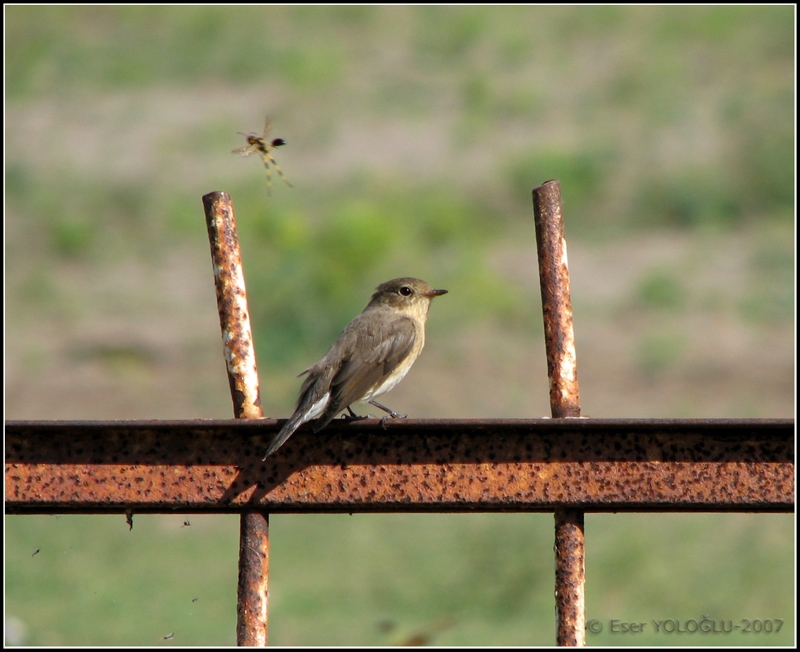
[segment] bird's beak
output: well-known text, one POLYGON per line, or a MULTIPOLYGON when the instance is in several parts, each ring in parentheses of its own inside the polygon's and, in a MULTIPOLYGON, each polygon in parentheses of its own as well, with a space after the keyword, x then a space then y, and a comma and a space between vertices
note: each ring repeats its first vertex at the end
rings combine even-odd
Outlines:
POLYGON ((448 291, 443 289, 434 289, 429 292, 425 293, 425 295, 423 296, 434 297, 439 296, 448 293, 448 291))

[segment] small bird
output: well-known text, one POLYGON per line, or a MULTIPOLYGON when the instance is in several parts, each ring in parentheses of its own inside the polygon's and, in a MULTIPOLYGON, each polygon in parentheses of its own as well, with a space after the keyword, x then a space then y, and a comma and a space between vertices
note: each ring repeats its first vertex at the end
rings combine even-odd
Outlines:
POLYGON ((349 406, 356 402, 367 402, 387 412, 390 417, 404 418, 373 399, 390 390, 403 379, 424 346, 426 320, 432 299, 447 293, 447 290, 434 289, 422 280, 405 277, 388 281, 378 286, 366 308, 344 330, 325 355, 299 375, 308 374, 301 388, 295 412, 268 447, 263 460, 278 449, 304 423, 317 418, 313 431, 317 432, 329 424, 338 413, 346 409, 352 418, 358 418, 349 406))

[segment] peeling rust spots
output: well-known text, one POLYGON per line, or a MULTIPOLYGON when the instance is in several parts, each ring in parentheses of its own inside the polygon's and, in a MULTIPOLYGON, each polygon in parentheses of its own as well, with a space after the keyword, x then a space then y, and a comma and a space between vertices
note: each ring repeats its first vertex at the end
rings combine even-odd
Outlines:
POLYGON ((234 406, 234 413, 237 418, 258 418, 262 416, 258 376, 251 331, 245 284, 240 249, 232 200, 228 194, 223 192, 212 192, 203 197, 214 275, 217 303, 220 321, 224 354, 234 406))
POLYGON ((555 512, 556 593, 556 610, 558 615, 557 630, 557 645, 562 646, 585 646, 585 603, 584 599, 585 563, 584 510, 560 509, 555 512))
POLYGON ((242 514, 240 525, 239 572, 238 585, 237 620, 237 646, 266 646, 268 637, 267 615, 268 609, 269 547, 269 515, 258 510, 242 514))
POLYGON ((259 451, 280 428, 284 420, 53 422, 6 422, 6 508, 9 513, 68 513, 114 511, 244 512, 255 507, 272 512, 513 511, 549 511, 560 507, 603 511, 689 511, 693 510, 792 511, 794 502, 794 422, 790 420, 394 420, 381 427, 380 420, 336 421, 319 434, 303 428, 273 457, 262 463, 259 451))
MULTIPOLYGON (((226 193, 214 192, 203 197, 210 244, 223 346, 223 356, 226 363, 235 417, 239 419, 257 419, 262 417, 259 383, 240 251, 232 200, 226 193)), ((268 513, 252 511, 241 515, 238 597, 237 608, 237 646, 266 646, 268 637, 267 617, 269 554, 268 513)), ((160 485, 164 495, 173 496, 188 482, 194 485, 197 499, 212 502, 216 501, 215 492, 224 492, 229 482, 214 477, 207 469, 195 480, 182 465, 169 468, 171 474, 160 485)), ((197 467, 204 467, 206 458, 201 455, 197 460, 197 467)), ((224 457, 228 450, 224 445, 220 452, 224 457)))
POLYGON ((568 261, 561 202, 560 182, 552 180, 533 190, 533 202, 546 351, 548 374, 550 382, 550 395, 551 413, 554 418, 580 417, 580 406, 576 354, 570 293, 568 261))

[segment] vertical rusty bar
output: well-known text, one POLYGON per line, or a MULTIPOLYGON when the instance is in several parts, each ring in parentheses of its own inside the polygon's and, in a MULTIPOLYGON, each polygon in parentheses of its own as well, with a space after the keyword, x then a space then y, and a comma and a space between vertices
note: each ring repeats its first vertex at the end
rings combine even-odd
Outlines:
POLYGON ((234 406, 234 418, 261 418, 262 414, 258 379, 239 244, 232 201, 229 195, 223 192, 213 192, 203 196, 215 282, 216 293, 223 343, 223 349, 234 406))
MULTIPOLYGON (((233 205, 230 196, 223 192, 213 192, 203 196, 203 201, 209 237, 225 359, 233 403, 235 417, 245 419, 262 417, 259 383, 248 310, 242 263, 233 205)), ((241 515, 237 616, 237 646, 267 646, 268 635, 269 516, 266 512, 255 510, 241 515)))
POLYGON ((584 511, 574 509, 556 509, 555 516, 556 591, 557 642, 558 646, 585 646, 585 557, 584 534, 584 511))
POLYGON ((253 511, 242 514, 240 521, 239 571, 237 613, 237 645, 258 646, 266 646, 268 637, 268 605, 267 582, 269 574, 269 520, 267 512, 253 511))
MULTIPOLYGON (((570 291, 566 240, 564 234, 560 186, 558 180, 552 180, 533 190, 533 201, 544 323, 545 338, 550 394, 551 413, 554 418, 580 417, 580 405, 570 291)), ((557 643, 561 646, 585 646, 585 574, 584 515, 581 510, 560 509, 555 511, 556 597, 557 643)))
POLYGON ((533 190, 534 212, 543 312, 548 374, 550 382, 550 402, 552 418, 580 417, 580 407, 575 344, 573 328, 566 241, 564 235, 560 185, 557 180, 552 180, 533 190))

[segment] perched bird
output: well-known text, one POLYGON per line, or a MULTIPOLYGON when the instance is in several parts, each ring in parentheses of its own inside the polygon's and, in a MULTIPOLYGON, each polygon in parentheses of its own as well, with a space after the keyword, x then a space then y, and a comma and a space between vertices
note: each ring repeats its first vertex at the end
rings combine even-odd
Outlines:
POLYGON ((385 411, 392 417, 402 417, 373 399, 390 390, 403 379, 424 346, 426 321, 432 298, 445 294, 448 290, 434 289, 422 280, 405 277, 388 281, 378 286, 366 308, 344 330, 325 355, 299 375, 308 374, 301 388, 295 412, 270 444, 263 459, 277 450, 302 424, 316 418, 314 432, 321 430, 341 411, 347 409, 351 417, 357 418, 350 405, 356 402, 367 402, 385 411))

